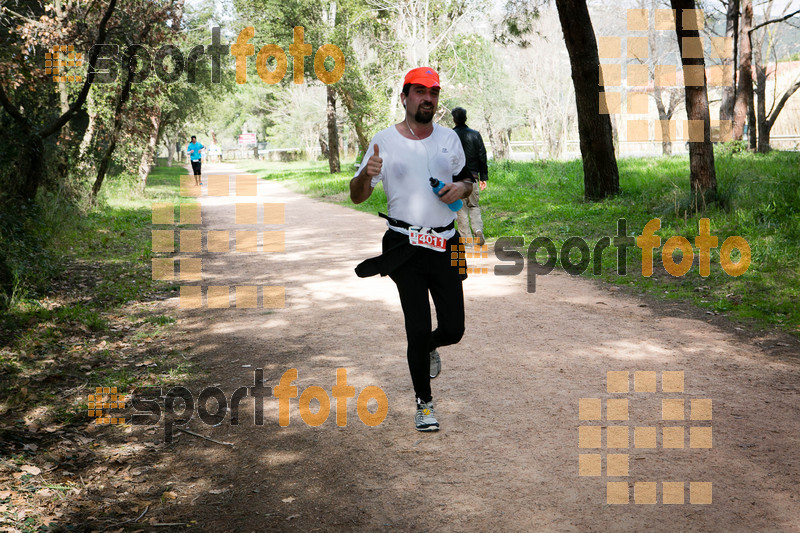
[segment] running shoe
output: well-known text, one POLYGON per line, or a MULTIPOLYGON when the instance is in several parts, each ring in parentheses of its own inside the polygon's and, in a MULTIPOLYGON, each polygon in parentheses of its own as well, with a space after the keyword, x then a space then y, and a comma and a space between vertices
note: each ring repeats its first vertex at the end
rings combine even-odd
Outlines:
POLYGON ((428 402, 423 402, 417 398, 417 408, 415 416, 415 424, 417 430, 426 432, 439 430, 439 424, 436 418, 432 401, 428 402))
POLYGON ((476 232, 476 241, 479 246, 483 246, 485 244, 485 240, 484 236, 483 231, 479 230, 477 231, 476 232))
POLYGON ((437 377, 440 373, 441 369, 441 360, 438 352, 435 348, 434 350, 430 352, 430 378, 433 379, 437 377))

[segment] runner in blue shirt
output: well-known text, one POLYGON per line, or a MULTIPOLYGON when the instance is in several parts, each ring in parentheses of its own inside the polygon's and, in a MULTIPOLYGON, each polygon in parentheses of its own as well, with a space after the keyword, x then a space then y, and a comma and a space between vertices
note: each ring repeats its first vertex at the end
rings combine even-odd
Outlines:
POLYGON ((191 136, 191 141, 187 148, 195 179, 195 182, 197 186, 201 185, 201 152, 205 147, 196 141, 196 136, 191 136))

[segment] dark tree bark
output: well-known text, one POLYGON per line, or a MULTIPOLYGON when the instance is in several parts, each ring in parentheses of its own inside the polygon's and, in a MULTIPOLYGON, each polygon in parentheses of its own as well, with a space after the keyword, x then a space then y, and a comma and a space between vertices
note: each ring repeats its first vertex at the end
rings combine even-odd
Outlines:
POLYGON ((328 153, 329 169, 331 174, 340 172, 339 141, 338 128, 336 118, 336 93, 334 88, 328 85, 326 89, 327 93, 327 106, 326 110, 327 116, 328 144, 329 149, 328 153))
POLYGON ((598 200, 619 192, 619 174, 614 151, 611 122, 609 114, 600 114, 600 95, 598 90, 599 70, 599 57, 596 39, 587 6, 585 0, 555 0, 563 33, 570 60, 572 77, 577 107, 578 126, 584 174, 585 199, 598 200))
MULTIPOLYGON (((725 57, 722 62, 723 67, 733 67, 737 56, 738 42, 739 0, 729 0, 726 16, 726 30, 725 37, 733 40, 733 54, 731 58, 725 57)), ((722 98, 720 106, 719 117, 720 121, 733 121, 734 107, 736 96, 737 69, 732 68, 733 76, 733 80, 725 80, 726 82, 730 81, 733 83, 724 85, 722 92, 722 98)))
MULTIPOLYGON (((757 49, 754 52, 755 62, 754 66, 756 75, 755 102, 756 119, 757 129, 757 150, 762 153, 769 152, 769 141, 768 136, 764 138, 767 126, 766 105, 766 69, 762 63, 761 51, 757 49)), ((751 148, 753 148, 753 142, 751 141, 751 148)))
POLYGON ((716 182, 713 147, 710 136, 710 120, 704 59, 684 57, 684 39, 700 39, 699 31, 695 29, 683 29, 682 14, 684 9, 695 9, 695 0, 671 0, 671 6, 675 11, 677 18, 675 27, 684 70, 691 66, 700 66, 703 70, 703 86, 685 86, 685 102, 688 120, 703 121, 703 142, 689 142, 690 166, 690 183, 692 195, 696 202, 696 209, 702 208, 699 202, 704 202, 709 194, 712 198, 716 192, 716 182))
MULTIPOLYGON (((742 0, 741 24, 739 31, 739 69, 733 120, 732 138, 736 140, 741 140, 744 132, 744 124, 748 121, 749 113, 753 105, 752 54, 750 32, 753 17, 752 0, 742 0)), ((756 135, 751 126, 749 133, 751 139, 756 135)))

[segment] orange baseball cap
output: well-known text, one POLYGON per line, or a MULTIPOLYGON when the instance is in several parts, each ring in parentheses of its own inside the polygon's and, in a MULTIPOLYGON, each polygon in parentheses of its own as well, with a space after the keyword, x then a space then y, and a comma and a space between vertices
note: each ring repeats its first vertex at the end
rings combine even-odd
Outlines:
POLYGON ((429 67, 421 67, 410 70, 406 75, 403 84, 403 85, 410 84, 419 84, 428 87, 440 87, 439 78, 437 72, 429 67))

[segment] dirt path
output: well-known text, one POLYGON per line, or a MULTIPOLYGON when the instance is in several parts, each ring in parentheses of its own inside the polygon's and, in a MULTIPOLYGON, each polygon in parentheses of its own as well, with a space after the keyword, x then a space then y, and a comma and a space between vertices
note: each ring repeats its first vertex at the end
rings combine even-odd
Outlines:
MULTIPOLYGON (((419 434, 413 427, 414 399, 406 364, 402 315, 394 284, 387 278, 358 279, 352 270, 359 261, 377 253, 385 224, 380 218, 300 196, 275 183, 259 181, 259 202, 285 202, 286 225, 251 229, 286 229, 286 253, 203 254, 204 285, 285 285, 286 304, 284 309, 207 309, 179 311, 181 340, 193 345, 193 362, 211 373, 207 381, 190 385, 196 396, 202 387, 218 384, 228 397, 239 386, 253 386, 253 368, 263 368, 267 386, 275 387, 285 370, 297 368, 299 392, 314 384, 330 393, 340 367, 357 393, 370 384, 381 387, 389 399, 388 415, 381 425, 369 428, 358 419, 355 399, 348 401, 347 427, 336 427, 334 399, 328 420, 318 428, 304 424, 292 399, 290 427, 278 426, 278 400, 270 396, 264 400, 265 425, 252 425, 252 399, 242 400, 242 425, 231 426, 228 419, 213 429, 194 420, 186 428, 236 445, 232 449, 179 433, 156 474, 170 483, 178 499, 160 522, 189 522, 210 531, 322 530, 417 531, 636 531, 800 531, 800 408, 800 365, 774 358, 702 320, 662 316, 636 300, 561 273, 537 279, 537 293, 527 294, 524 276, 473 275, 465 283, 468 329, 460 345, 442 349, 443 372, 432 384, 442 430, 435 434, 419 434), (606 421, 579 421, 579 398, 606 399, 629 399, 629 420, 609 423, 630 428, 628 449, 579 449, 579 425, 606 427, 606 421), (629 454, 629 476, 621 477, 602 476, 579 476, 579 454, 629 454), (606 481, 629 482, 631 504, 606 505, 606 481), (661 421, 661 399, 685 399, 687 420, 661 421), (613 394, 606 391, 606 371, 630 371, 630 392, 613 394), (634 504, 634 482, 657 482, 656 505, 634 504), (690 421, 690 399, 713 399, 713 421, 690 421), (684 394, 661 392, 662 371, 684 371, 684 394), (662 483, 685 482, 684 505, 663 505, 662 483), (690 482, 712 482, 713 504, 690 504, 690 482), (657 428, 658 448, 634 448, 634 426, 657 428), (713 427, 712 449, 690 448, 690 427, 713 427), (662 427, 685 427, 683 449, 662 449, 662 427), (634 371, 656 371, 658 392, 634 392, 634 371)), ((203 199, 203 230, 233 229, 233 202, 255 200, 232 197, 203 199)), ((210 165, 206 172, 234 173, 231 165, 210 165)), ((703 496, 697 484, 692 497, 703 496)))

